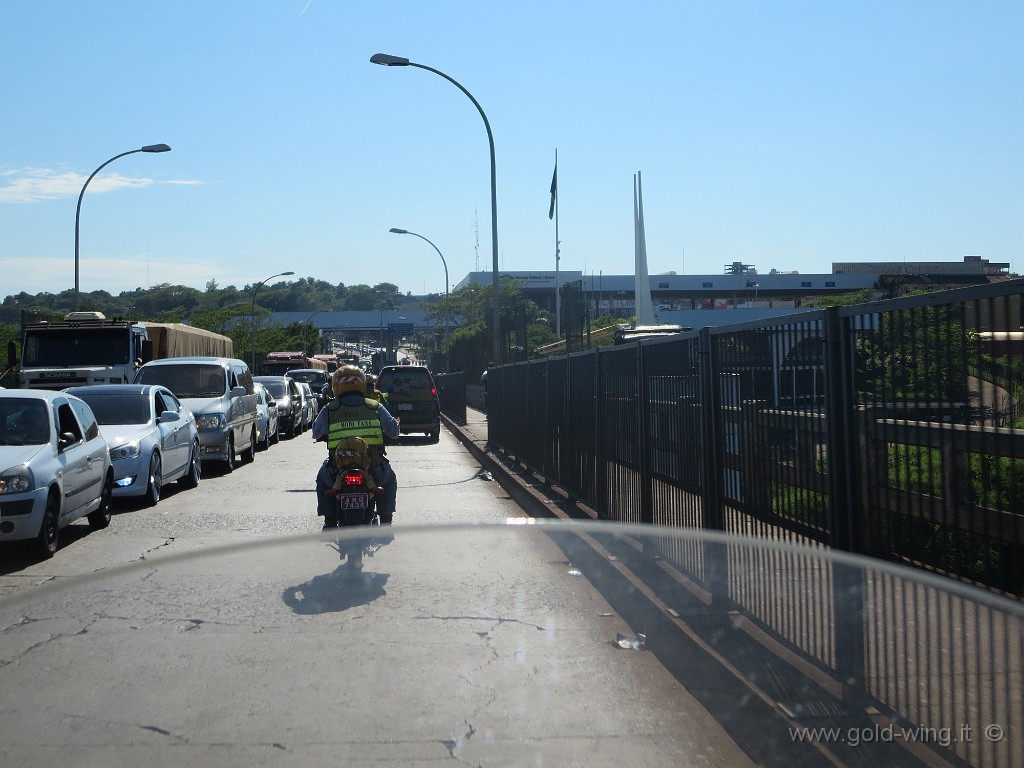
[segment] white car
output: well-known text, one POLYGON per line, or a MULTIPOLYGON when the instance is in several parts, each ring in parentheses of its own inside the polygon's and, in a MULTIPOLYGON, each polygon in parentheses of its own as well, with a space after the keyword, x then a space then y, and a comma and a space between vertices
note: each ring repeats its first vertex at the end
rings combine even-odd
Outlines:
POLYGON ((100 431, 108 443, 114 471, 114 497, 140 497, 151 507, 160 501, 163 487, 168 483, 177 480, 190 489, 199 485, 201 474, 201 460, 200 445, 195 418, 166 387, 158 385, 112 384, 68 388, 65 392, 77 396, 90 405, 100 426, 100 431))
POLYGON ((257 405, 257 446, 265 451, 270 445, 278 443, 280 438, 279 425, 279 414, 277 404, 270 392, 262 383, 255 381, 254 386, 257 405))
POLYGON ((78 397, 61 392, 16 389, 0 391, 0 541, 34 540, 37 553, 43 557, 51 557, 58 549, 59 530, 85 515, 93 529, 106 528, 110 523, 114 476, 108 446, 90 407, 78 397))

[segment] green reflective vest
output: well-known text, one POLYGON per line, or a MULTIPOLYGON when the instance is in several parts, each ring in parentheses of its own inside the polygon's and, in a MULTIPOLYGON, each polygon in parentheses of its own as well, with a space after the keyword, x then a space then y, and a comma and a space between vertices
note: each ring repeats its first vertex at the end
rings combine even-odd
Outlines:
POLYGON ((340 399, 333 400, 326 405, 328 412, 328 424, 327 447, 332 456, 335 448, 342 439, 350 437, 360 437, 367 443, 372 466, 381 463, 385 452, 383 434, 377 412, 379 402, 366 398, 362 404, 351 406, 343 404, 340 399))

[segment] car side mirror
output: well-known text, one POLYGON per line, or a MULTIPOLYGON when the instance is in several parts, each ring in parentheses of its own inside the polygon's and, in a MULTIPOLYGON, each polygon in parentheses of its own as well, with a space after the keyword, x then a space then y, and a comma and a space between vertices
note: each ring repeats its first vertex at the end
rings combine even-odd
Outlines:
POLYGON ((247 394, 245 387, 237 386, 232 388, 230 392, 231 399, 243 396, 247 394))
POLYGON ((183 417, 177 412, 168 410, 161 413, 158 419, 159 423, 167 423, 179 421, 183 417))
POLYGON ((272 398, 268 398, 267 400, 267 404, 268 408, 274 408, 278 405, 277 404, 276 400, 272 398))
POLYGON ((70 432, 64 432, 59 435, 58 442, 58 450, 63 451, 78 442, 77 436, 70 432))

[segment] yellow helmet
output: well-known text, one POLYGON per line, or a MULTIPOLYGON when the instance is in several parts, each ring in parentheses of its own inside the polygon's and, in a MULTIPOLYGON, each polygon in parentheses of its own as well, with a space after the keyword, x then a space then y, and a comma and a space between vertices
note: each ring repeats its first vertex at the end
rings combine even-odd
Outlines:
POLYGON ((365 393, 365 375, 362 369, 357 366, 351 365, 343 365, 336 370, 332 377, 332 387, 335 398, 349 392, 365 393))

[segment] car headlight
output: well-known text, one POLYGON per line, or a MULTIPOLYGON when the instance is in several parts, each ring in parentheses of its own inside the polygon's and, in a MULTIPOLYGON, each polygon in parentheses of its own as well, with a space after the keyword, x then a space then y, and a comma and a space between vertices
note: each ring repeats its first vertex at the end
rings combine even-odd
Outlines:
POLYGON ((26 465, 8 470, 0 475, 0 495, 9 494, 22 493, 30 491, 35 488, 34 477, 30 469, 26 465))
POLYGON ((110 449, 110 456, 112 461, 124 459, 130 459, 137 458, 141 452, 140 441, 134 441, 110 449))
POLYGON ((226 423, 225 415, 221 413, 216 413, 212 414, 207 414, 196 416, 196 424, 198 429, 214 429, 223 428, 226 423))

